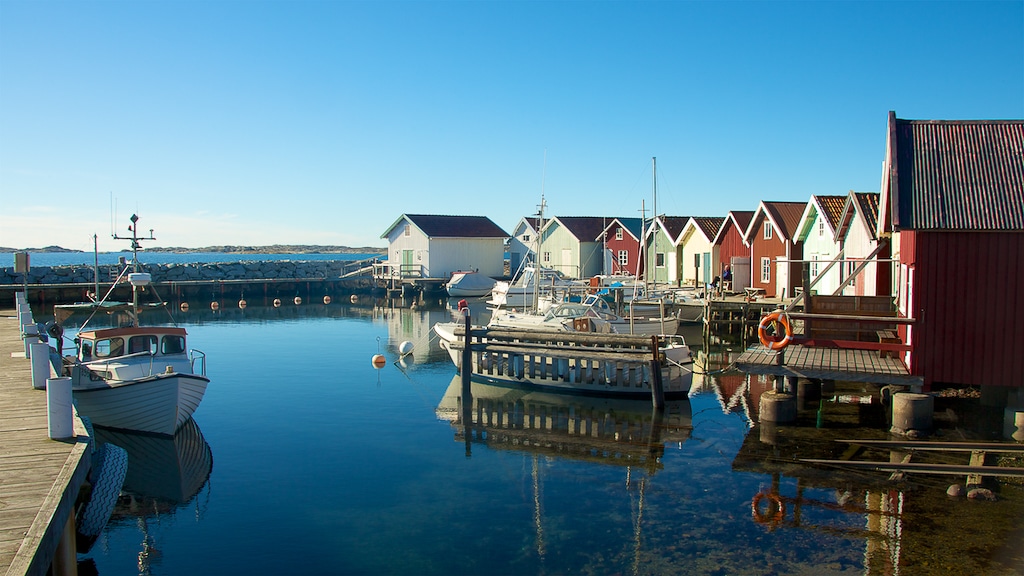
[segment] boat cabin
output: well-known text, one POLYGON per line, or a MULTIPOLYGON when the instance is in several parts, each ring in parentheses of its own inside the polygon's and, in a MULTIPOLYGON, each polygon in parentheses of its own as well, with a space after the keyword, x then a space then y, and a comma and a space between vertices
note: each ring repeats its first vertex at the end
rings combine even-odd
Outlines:
POLYGON ((87 362, 138 354, 157 356, 182 355, 186 353, 186 332, 184 328, 168 327, 125 327, 95 330, 83 332, 78 335, 78 361, 87 362))

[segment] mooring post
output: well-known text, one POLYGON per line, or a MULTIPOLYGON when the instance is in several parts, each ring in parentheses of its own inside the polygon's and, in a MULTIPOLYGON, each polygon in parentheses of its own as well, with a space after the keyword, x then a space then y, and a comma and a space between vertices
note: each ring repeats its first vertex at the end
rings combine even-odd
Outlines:
POLYGON ((658 336, 654 335, 652 338, 652 347, 653 357, 650 363, 652 401, 654 408, 659 409, 663 408, 665 404, 659 349, 658 340, 658 336))
POLYGON ((461 308, 464 315, 465 333, 461 367, 462 409, 461 413, 463 422, 465 449, 465 455, 468 459, 471 455, 472 421, 472 397, 471 386, 472 364, 471 337, 471 315, 468 306, 461 308))

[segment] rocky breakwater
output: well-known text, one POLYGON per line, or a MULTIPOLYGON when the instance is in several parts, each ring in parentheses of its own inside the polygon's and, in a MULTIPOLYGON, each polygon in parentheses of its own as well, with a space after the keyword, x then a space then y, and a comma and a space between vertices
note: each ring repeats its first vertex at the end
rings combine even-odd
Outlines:
MULTIPOLYGON (((248 261, 224 263, 152 264, 140 266, 142 271, 150 273, 153 281, 158 283, 228 281, 336 279, 346 272, 346 265, 352 265, 347 261, 248 261)), ((70 266, 32 267, 28 275, 28 285, 86 284, 96 282, 93 266, 71 265, 70 266)), ((17 285, 24 283, 24 278, 10 267, 0 270, 0 284, 17 285)), ((114 265, 105 265, 98 268, 100 283, 109 283, 116 279, 120 268, 114 265)))

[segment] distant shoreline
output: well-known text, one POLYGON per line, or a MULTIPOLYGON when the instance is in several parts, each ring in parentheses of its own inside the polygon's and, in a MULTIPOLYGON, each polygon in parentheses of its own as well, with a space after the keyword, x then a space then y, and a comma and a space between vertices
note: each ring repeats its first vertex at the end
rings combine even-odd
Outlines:
MULTIPOLYGON (((269 245, 267 246, 212 246, 197 248, 171 247, 148 247, 143 251, 158 253, 178 253, 182 254, 195 253, 259 254, 372 254, 376 253, 383 254, 387 252, 387 248, 373 247, 358 247, 307 245, 269 245)), ((68 249, 58 246, 50 246, 42 248, 29 248, 19 249, 4 247, 0 247, 0 253, 28 252, 33 253, 82 253, 86 251, 68 249)), ((119 253, 125 251, 117 251, 113 253, 119 253)))

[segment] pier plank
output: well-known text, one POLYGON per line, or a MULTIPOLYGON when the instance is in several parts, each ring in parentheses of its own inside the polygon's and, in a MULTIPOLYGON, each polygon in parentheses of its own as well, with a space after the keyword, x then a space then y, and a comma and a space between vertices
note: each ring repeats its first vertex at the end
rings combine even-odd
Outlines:
POLYGON ((784 350, 784 365, 777 364, 778 353, 767 349, 759 344, 755 344, 742 353, 733 364, 738 370, 752 374, 801 377, 810 379, 833 380, 914 386, 923 384, 923 377, 911 375, 900 359, 888 357, 883 358, 874 350, 845 349, 821 347, 810 347, 794 344, 784 350))
POLYGON ((24 346, 15 310, 0 311, 0 510, 0 574, 16 575, 29 574, 46 574, 90 465, 88 437, 83 423, 76 417, 74 439, 56 442, 48 437, 46 393, 31 386, 31 362, 23 357, 24 346))

